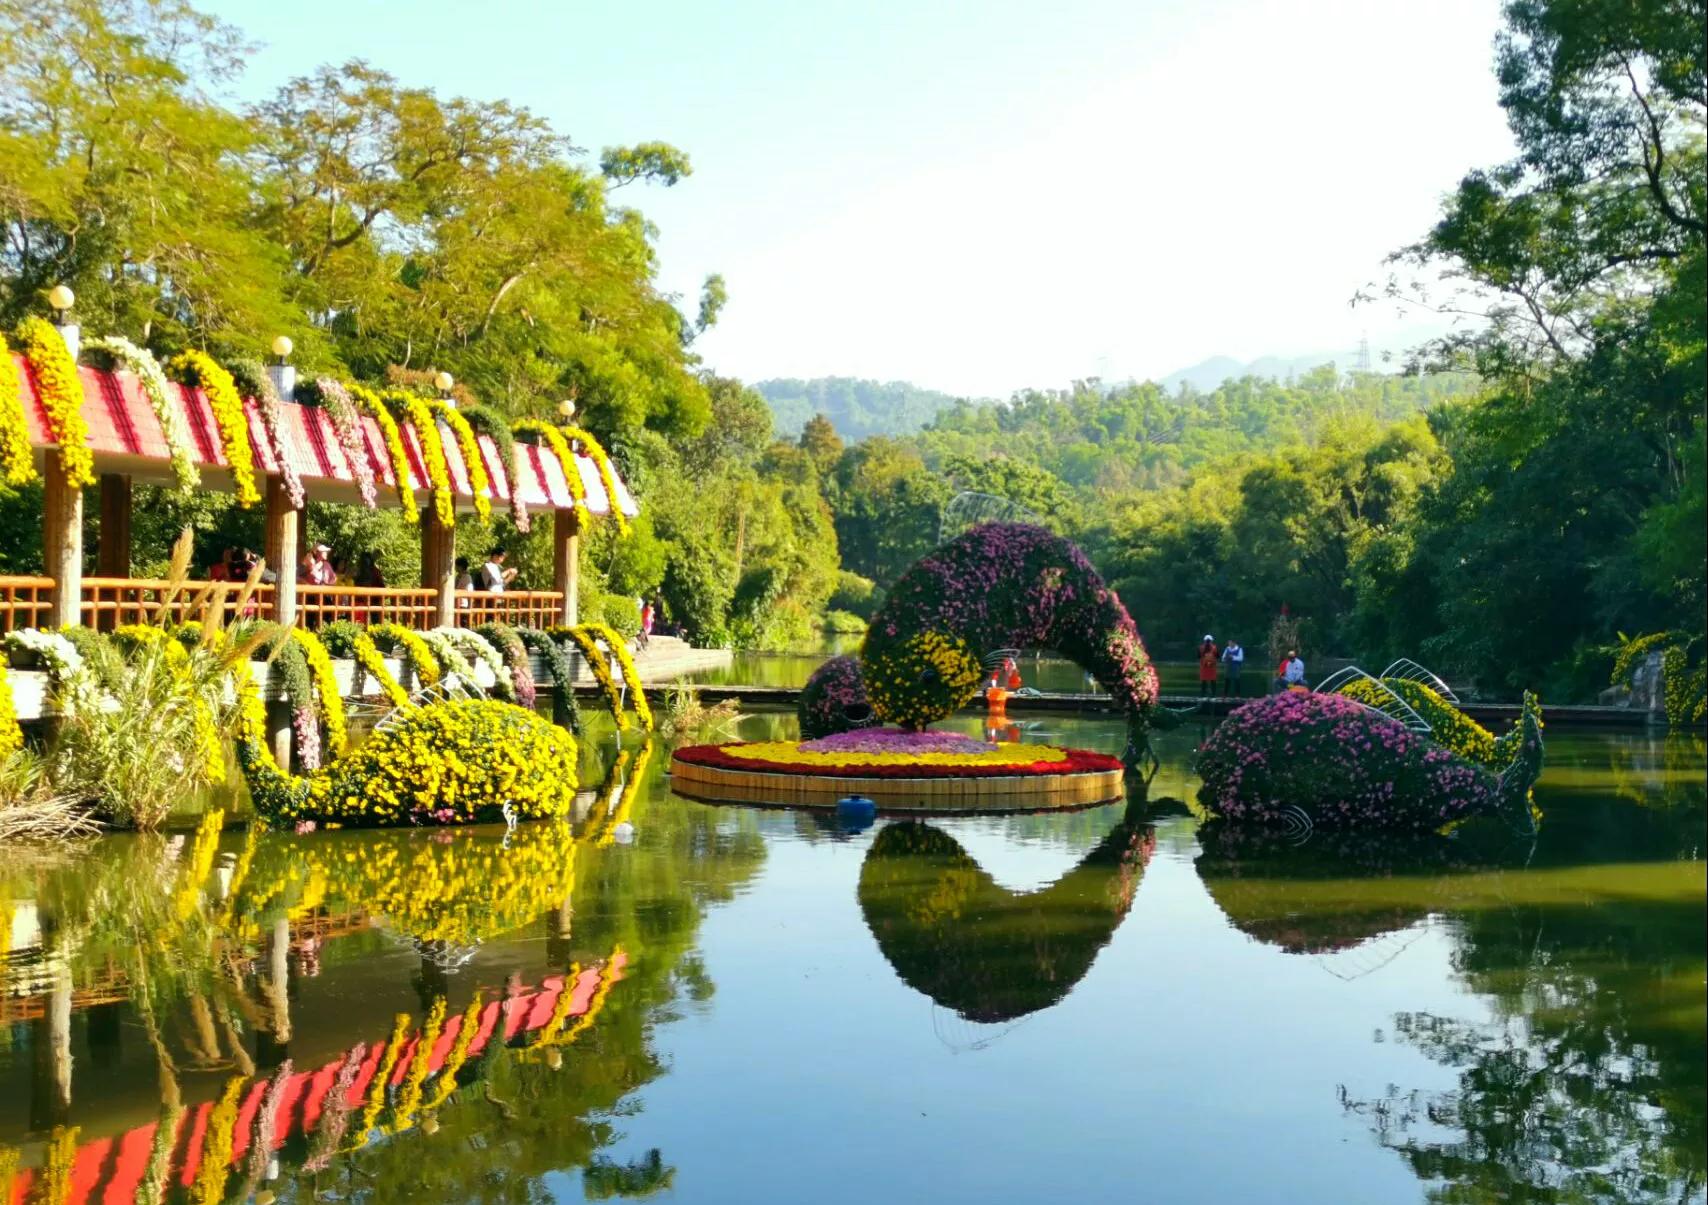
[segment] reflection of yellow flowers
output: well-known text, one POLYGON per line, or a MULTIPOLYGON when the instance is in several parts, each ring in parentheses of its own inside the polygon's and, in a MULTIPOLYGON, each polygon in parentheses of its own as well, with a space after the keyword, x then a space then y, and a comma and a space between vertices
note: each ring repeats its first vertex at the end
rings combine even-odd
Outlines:
POLYGON ((392 1116, 392 1130, 403 1130, 413 1122, 415 1112, 420 1103, 422 1091, 428 1071, 433 1048, 442 1032, 447 1007, 444 996, 435 998, 416 1041, 415 1049, 402 1082, 392 1116))
POLYGON ((223 825, 224 813, 222 809, 214 809, 205 814, 199 824, 175 899, 175 912, 179 920, 187 919, 196 909, 200 900, 203 885, 207 879, 216 854, 223 825))
POLYGON ((228 466, 232 474, 238 505, 251 508, 261 500, 256 481, 247 417, 242 400, 231 374, 205 353, 190 348, 169 361, 167 369, 181 381, 201 388, 210 405, 228 466))
POLYGON ((483 994, 479 990, 461 1015, 457 1036, 438 1074, 432 1095, 423 1104, 423 1110, 431 1110, 439 1106, 457 1086, 457 1074, 466 1061, 477 1031, 484 1002, 483 994))
POLYGON ((81 413, 84 393, 76 364, 62 336, 49 322, 31 315, 22 321, 17 330, 18 341, 35 377, 39 395, 57 445, 59 459, 69 486, 75 488, 94 485, 96 480, 87 424, 81 413))
POLYGON ((235 1076, 229 1080, 221 1097, 209 1114, 201 1160, 192 1191, 192 1199, 200 1205, 216 1205, 223 1200, 232 1158, 240 1095, 246 1081, 242 1076, 235 1076))
POLYGON ((359 1127, 353 1136, 350 1149, 358 1149, 366 1143, 367 1137, 374 1127, 384 1103, 387 1086, 399 1058, 410 1024, 410 1014, 400 1012, 395 1016, 394 1026, 369 1089, 359 1127))
POLYGON ((933 765, 938 766, 997 766, 1060 762, 1068 756, 1062 748, 1040 745, 1004 744, 985 752, 961 754, 937 752, 903 753, 802 751, 797 741, 766 741, 720 746, 720 752, 732 757, 797 765, 833 768, 855 767, 868 765, 883 766, 933 765))
POLYGON ((566 425, 561 431, 570 440, 580 443, 585 452, 595 465, 608 498, 609 511, 621 536, 629 533, 629 522, 619 503, 615 474, 607 452, 595 437, 580 427, 566 425))
POLYGON ((653 750, 652 740, 648 738, 635 757, 634 763, 624 783, 617 806, 604 827, 597 843, 599 847, 607 847, 614 843, 616 826, 628 820, 638 793, 639 786, 647 769, 653 750))

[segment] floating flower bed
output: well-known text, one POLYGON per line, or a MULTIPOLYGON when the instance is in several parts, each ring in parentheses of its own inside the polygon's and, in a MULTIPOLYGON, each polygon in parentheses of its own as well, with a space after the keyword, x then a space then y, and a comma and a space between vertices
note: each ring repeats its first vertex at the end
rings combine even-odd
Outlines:
MULTIPOLYGON (((675 751, 675 760, 692 765, 748 772, 857 778, 934 779, 1045 776, 1122 771, 1122 763, 1116 757, 1088 751, 1037 745, 989 746, 963 737, 977 752, 815 751, 797 742, 779 741, 690 746, 675 751)), ((927 733, 917 735, 942 738, 947 734, 927 733)))

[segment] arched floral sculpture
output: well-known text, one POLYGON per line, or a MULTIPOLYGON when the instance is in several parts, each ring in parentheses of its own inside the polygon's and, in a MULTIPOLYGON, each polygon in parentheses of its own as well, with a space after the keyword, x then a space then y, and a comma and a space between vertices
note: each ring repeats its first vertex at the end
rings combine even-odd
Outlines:
POLYGON ((1427 833, 1482 813, 1529 813, 1529 793, 1542 767, 1540 708, 1533 695, 1525 695, 1520 738, 1510 763, 1498 774, 1462 757, 1383 714, 1337 693, 1286 692, 1237 707, 1206 741, 1199 757, 1200 803, 1215 816, 1230 823, 1312 830, 1384 829, 1427 833))
POLYGON ((973 699, 982 676, 981 655, 1002 648, 1034 648, 1066 655, 1090 673, 1128 714, 1130 764, 1141 755, 1158 692, 1157 676, 1131 616, 1076 545, 1037 526, 996 522, 975 527, 914 564, 895 583, 871 623, 861 651, 862 676, 870 704, 881 720, 916 729, 949 715, 973 699))

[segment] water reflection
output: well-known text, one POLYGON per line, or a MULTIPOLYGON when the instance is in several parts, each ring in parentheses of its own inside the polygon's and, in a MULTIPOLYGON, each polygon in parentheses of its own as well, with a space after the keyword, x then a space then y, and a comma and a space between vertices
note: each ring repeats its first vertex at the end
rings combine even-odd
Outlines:
POLYGON ((763 850, 751 831, 701 812, 640 816, 651 751, 645 745, 616 757, 602 787, 579 800, 577 823, 427 832, 224 835, 214 814, 193 834, 104 841, 81 855, 11 853, 0 869, 4 1042, 0 1047, 0 1082, 29 1086, 26 1113, 16 1093, 0 1093, 0 1200, 220 1201, 254 1194, 448 1200, 535 1195, 544 1172, 584 1167, 588 1196, 637 1195, 669 1187, 675 1170, 658 1151, 630 1163, 599 1156, 617 1132, 607 1117, 625 1094, 661 1072, 644 1036, 678 998, 705 1000, 711 984, 689 952, 707 901, 727 896, 758 867, 763 850), (638 869, 613 848, 637 822, 661 857, 638 869))
POLYGON ((1056 1004, 1084 977, 1130 909, 1141 874, 1155 847, 1155 829, 1147 822, 1142 804, 1130 806, 1124 818, 1071 870, 1040 891, 1014 892, 1001 887, 951 836, 930 824, 910 821, 889 823, 875 838, 860 869, 859 902, 865 920, 887 961, 906 984, 969 1021, 989 1023, 1013 1020, 1056 1004))

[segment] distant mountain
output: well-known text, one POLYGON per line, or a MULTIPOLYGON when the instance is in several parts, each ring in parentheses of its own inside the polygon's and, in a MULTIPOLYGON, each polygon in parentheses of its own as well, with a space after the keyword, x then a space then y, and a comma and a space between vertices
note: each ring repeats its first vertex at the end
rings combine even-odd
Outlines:
POLYGON ((1358 353, 1354 350, 1339 351, 1293 357, 1267 356, 1250 361, 1241 361, 1225 356, 1214 356, 1161 378, 1158 383, 1171 393, 1177 391, 1182 384, 1188 384, 1200 392, 1211 392, 1226 381, 1248 376, 1282 381, 1300 376, 1312 369, 1328 364, 1335 364, 1344 371, 1356 363, 1358 353))
POLYGON ((759 381, 754 386, 769 402, 777 435, 795 437, 814 414, 824 413, 845 441, 856 442, 872 435, 902 435, 916 433, 938 413, 964 399, 899 381, 884 382, 844 377, 824 377, 809 379, 782 378, 759 381))

